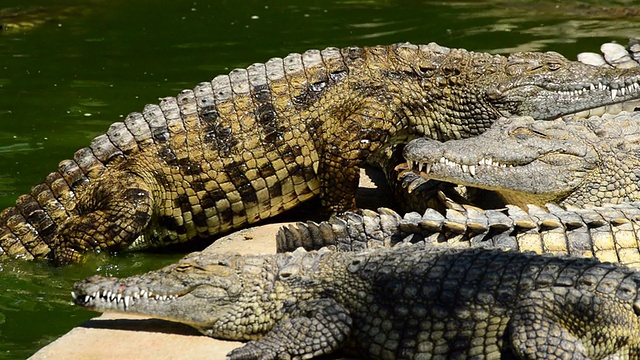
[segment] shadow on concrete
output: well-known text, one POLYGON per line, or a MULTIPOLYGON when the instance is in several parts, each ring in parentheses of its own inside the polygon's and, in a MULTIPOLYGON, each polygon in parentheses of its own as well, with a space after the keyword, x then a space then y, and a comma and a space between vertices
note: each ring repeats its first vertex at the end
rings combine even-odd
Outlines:
POLYGON ((158 319, 102 319, 98 318, 87 321, 79 326, 80 327, 94 329, 107 329, 114 330, 137 331, 182 335, 203 336, 200 332, 190 326, 179 323, 158 319))

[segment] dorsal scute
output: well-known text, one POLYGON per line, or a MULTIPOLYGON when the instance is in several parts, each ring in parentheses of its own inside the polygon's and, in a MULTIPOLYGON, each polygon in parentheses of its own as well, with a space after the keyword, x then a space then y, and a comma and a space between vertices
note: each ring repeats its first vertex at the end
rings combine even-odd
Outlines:
POLYGON ((240 69, 235 69, 229 73, 229 77, 231 86, 233 92, 236 96, 240 96, 247 95, 250 91, 248 73, 246 69, 238 68, 240 69))
POLYGON ((115 157, 119 157, 124 155, 122 151, 112 143, 107 134, 103 134, 94 138, 91 142, 89 146, 96 158, 105 165, 111 161, 115 157))
POLYGON ((221 75, 215 77, 211 82, 213 91, 213 95, 217 102, 227 101, 233 98, 230 80, 228 75, 221 75))
POLYGON ((151 132, 148 124, 145 120, 142 114, 138 112, 133 112, 128 115, 125 120, 124 123, 126 127, 131 133, 134 137, 139 147, 142 148, 152 143, 151 132))
MULTIPOLYGON (((105 167, 105 165, 97 158, 93 152, 90 147, 85 147, 78 150, 74 153, 74 161, 78 166, 81 170, 84 175, 84 179, 81 180, 86 181, 91 178, 96 178, 101 174, 105 167)), ((76 183, 77 186, 77 180, 76 183)))
POLYGON ((197 107, 196 105, 194 91, 188 89, 180 92, 180 93, 177 97, 177 102, 180 112, 184 122, 188 117, 197 113, 197 107))
POLYGON ((186 131, 183 120, 180 115, 180 110, 175 97, 166 97, 160 99, 160 103, 159 106, 162 111, 167 124, 168 131, 172 136, 183 133, 186 131))
POLYGON ((168 141, 170 137, 168 130, 168 125, 163 112, 159 105, 155 104, 147 104, 144 108, 143 113, 142 113, 145 120, 148 123, 154 143, 162 143, 168 141))
POLYGON ((261 87, 268 86, 268 81, 267 77, 265 64, 261 63, 255 63, 248 67, 247 70, 249 82, 254 89, 261 87))

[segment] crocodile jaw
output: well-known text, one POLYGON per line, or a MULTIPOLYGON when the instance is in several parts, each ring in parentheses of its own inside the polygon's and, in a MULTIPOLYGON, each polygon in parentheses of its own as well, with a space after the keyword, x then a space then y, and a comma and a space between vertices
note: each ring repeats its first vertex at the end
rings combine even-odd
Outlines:
POLYGON ((622 104, 628 101, 640 99, 640 68, 622 69, 599 67, 571 61, 556 53, 549 52, 544 54, 528 53, 516 53, 509 56, 502 73, 494 76, 494 85, 489 87, 485 94, 489 102, 505 116, 524 115, 539 119, 551 119, 568 114, 572 114, 609 105, 622 104))
POLYGON ((134 285, 126 286, 112 278, 92 277, 92 283, 76 283, 72 296, 75 304, 88 309, 100 312, 125 313, 150 316, 156 318, 187 324, 203 332, 207 331, 213 324, 227 312, 227 306, 232 302, 225 290, 206 285, 180 290, 176 287, 173 291, 155 290, 134 285))
POLYGON ((504 93, 496 91, 490 95, 499 98, 498 102, 512 102, 519 103, 516 111, 502 112, 506 116, 519 115, 527 115, 537 119, 552 119, 563 115, 576 114, 580 117, 599 116, 605 113, 616 114, 622 111, 633 111, 639 106, 640 90, 639 82, 634 82, 631 90, 625 91, 604 86, 602 90, 598 87, 594 90, 552 90, 530 85, 509 90, 504 93), (546 99, 541 101, 536 99, 546 99))

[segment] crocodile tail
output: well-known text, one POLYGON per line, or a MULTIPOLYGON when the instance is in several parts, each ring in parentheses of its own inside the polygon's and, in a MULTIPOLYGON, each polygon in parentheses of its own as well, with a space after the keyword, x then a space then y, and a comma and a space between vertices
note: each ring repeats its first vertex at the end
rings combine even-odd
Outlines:
POLYGON ((92 180, 101 176, 108 165, 112 165, 125 159, 132 153, 140 151, 149 145, 167 140, 167 119, 171 117, 176 120, 180 120, 180 111, 174 98, 166 98, 158 105, 147 105, 142 113, 130 113, 124 122, 117 122, 111 125, 107 132, 93 139, 89 146, 76 151, 72 160, 64 160, 59 163, 58 170, 49 174, 43 183, 34 186, 28 194, 21 195, 16 201, 15 206, 0 211, 0 258, 7 257, 30 259, 46 257, 55 246, 57 233, 62 225, 71 217, 78 216, 81 209, 77 208, 76 190, 89 184, 92 180))
POLYGON ((29 193, 19 196, 14 206, 3 210, 0 214, 0 256, 16 257, 28 259, 45 257, 49 253, 51 245, 59 227, 65 220, 77 214, 75 195, 73 189, 88 183, 91 176, 104 169, 104 164, 97 159, 90 148, 83 148, 76 152, 73 160, 65 160, 60 163, 57 171, 49 174, 43 182, 33 187, 29 193))
POLYGON ((365 209, 355 212, 347 212, 340 216, 333 216, 329 220, 318 223, 311 221, 301 222, 281 227, 276 236, 276 248, 279 253, 292 251, 299 247, 303 248, 308 251, 317 250, 323 247, 328 247, 333 250, 344 252, 359 251, 373 247, 390 247, 394 243, 401 242, 399 229, 403 218, 391 209, 385 208, 379 208, 377 212, 365 209))

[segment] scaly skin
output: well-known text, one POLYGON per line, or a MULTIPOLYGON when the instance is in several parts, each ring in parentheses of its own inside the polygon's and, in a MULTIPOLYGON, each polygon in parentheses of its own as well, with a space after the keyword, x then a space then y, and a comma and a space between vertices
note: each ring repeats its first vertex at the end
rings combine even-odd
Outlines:
POLYGON ((626 268, 589 259, 545 256, 492 249, 435 249, 409 245, 390 249, 377 249, 365 252, 305 252, 301 249, 293 253, 257 256, 196 254, 168 267, 141 275, 120 279, 95 276, 75 284, 73 296, 76 304, 96 311, 134 313, 185 323, 210 336, 226 339, 251 341, 226 355, 229 360, 310 358, 345 349, 367 359, 445 358, 450 359, 489 358, 567 359, 638 358, 640 354, 640 297, 640 275, 626 268))
POLYGON ((517 206, 507 205, 506 210, 484 210, 470 205, 457 205, 457 209, 448 209, 442 214, 430 208, 423 214, 411 212, 401 216, 389 209, 382 208, 377 211, 363 210, 359 213, 352 212, 318 223, 311 221, 301 222, 281 228, 276 237, 278 252, 291 251, 299 247, 311 250, 326 247, 341 252, 358 251, 373 247, 393 247, 400 243, 420 243, 427 247, 445 247, 460 248, 477 247, 500 248, 521 251, 531 251, 541 254, 566 255, 597 258, 602 261, 617 263, 640 269, 640 203, 635 202, 609 206, 578 208, 567 210, 551 204, 541 208, 530 204, 525 211, 517 206))
POLYGON ((506 203, 526 207, 527 203, 541 206, 548 203, 566 206, 602 205, 608 203, 616 204, 625 202, 640 201, 639 177, 640 167, 640 111, 575 120, 536 121, 530 117, 501 119, 488 131, 476 137, 459 140, 451 140, 443 143, 424 138, 414 140, 404 147, 404 155, 411 169, 426 178, 498 192, 506 203))
POLYGON ((164 100, 158 105, 147 105, 142 113, 131 113, 123 123, 114 123, 105 135, 95 138, 90 147, 79 150, 72 159, 61 162, 61 167, 0 215, 0 246, 3 256, 35 258, 48 256, 59 263, 78 261, 85 252, 93 250, 113 251, 157 246, 213 236, 273 216, 316 196, 331 213, 353 209, 360 165, 397 144, 420 135, 443 140, 479 135, 501 116, 528 115, 541 120, 600 106, 639 98, 640 69, 601 68, 569 61, 557 53, 517 53, 507 57, 430 45, 398 44, 378 47, 313 50, 238 69, 164 100))

